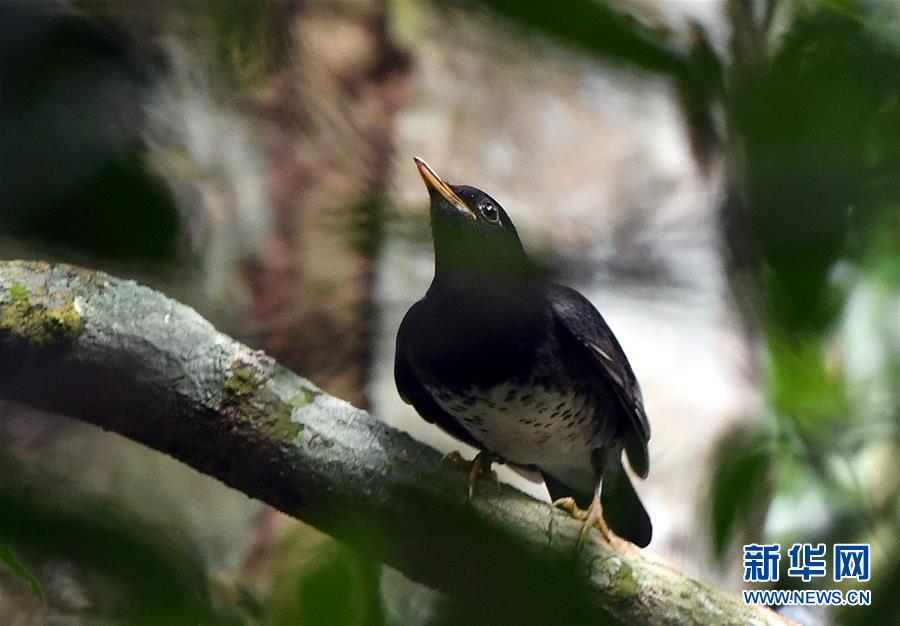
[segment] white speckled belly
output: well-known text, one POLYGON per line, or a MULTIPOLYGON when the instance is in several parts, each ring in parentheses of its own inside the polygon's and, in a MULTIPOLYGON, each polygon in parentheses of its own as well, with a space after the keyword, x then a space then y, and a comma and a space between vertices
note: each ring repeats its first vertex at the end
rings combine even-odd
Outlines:
POLYGON ((486 389, 473 386, 461 391, 426 386, 438 404, 461 423, 486 448, 513 463, 536 466, 573 486, 590 487, 593 477, 590 458, 592 451, 602 439, 596 431, 596 404, 590 394, 564 394, 555 389, 535 388, 527 384, 518 385, 502 384, 486 389))

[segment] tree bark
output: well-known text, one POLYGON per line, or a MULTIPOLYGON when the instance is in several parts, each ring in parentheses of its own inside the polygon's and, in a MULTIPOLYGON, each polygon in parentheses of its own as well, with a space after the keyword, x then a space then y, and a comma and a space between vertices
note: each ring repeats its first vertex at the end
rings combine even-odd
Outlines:
POLYGON ((288 371, 262 352, 254 351, 220 333, 193 310, 136 283, 71 266, 38 262, 0 261, 0 397, 82 419, 150 446, 312 525, 393 566, 410 577, 463 599, 479 616, 534 621, 584 619, 597 623, 606 612, 627 623, 670 624, 784 624, 789 622, 771 611, 742 604, 737 598, 692 579, 621 541, 612 548, 591 535, 578 547, 580 522, 509 487, 482 482, 472 502, 465 503, 466 473, 442 462, 439 454, 288 371))

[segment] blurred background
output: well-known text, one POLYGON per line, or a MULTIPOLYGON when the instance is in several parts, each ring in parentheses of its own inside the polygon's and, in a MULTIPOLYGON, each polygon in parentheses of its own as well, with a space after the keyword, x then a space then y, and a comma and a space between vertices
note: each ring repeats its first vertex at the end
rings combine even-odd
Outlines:
MULTIPOLYGON (((460 447, 401 403, 392 380, 393 342, 402 315, 424 292, 433 274, 426 194, 410 159, 421 155, 451 182, 476 185, 496 197, 512 216, 529 251, 592 299, 617 334, 641 382, 653 430, 650 477, 636 485, 655 523, 649 553, 721 588, 741 590, 741 545, 750 542, 871 542, 873 606, 783 611, 802 624, 900 624, 900 414, 900 3, 875 0, 618 0, 324 1, 95 2, 37 1, 0 3, 0 256, 72 262, 142 281, 196 308, 223 331, 270 354, 311 381, 444 451, 460 447)), ((163 455, 85 424, 0 403, 0 624, 452 624, 478 621, 446 597, 163 455)), ((778 587, 839 587, 828 578, 805 585, 782 574, 778 587)))

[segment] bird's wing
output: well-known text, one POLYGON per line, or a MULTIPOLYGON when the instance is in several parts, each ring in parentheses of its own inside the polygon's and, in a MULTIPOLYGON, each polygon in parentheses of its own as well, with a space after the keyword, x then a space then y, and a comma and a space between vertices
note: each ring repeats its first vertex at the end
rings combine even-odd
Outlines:
POLYGON ((411 404, 425 420, 436 425, 449 434, 466 443, 478 449, 483 448, 472 435, 449 414, 440 407, 420 381, 408 354, 409 336, 417 322, 417 315, 420 310, 421 302, 414 304, 406 314, 398 331, 396 345, 394 374, 396 386, 401 397, 407 404, 411 404))
POLYGON ((632 469, 642 478, 646 477, 649 470, 647 443, 650 437, 650 427, 644 408, 642 396, 637 380, 620 345, 600 314, 590 302, 576 290, 554 284, 548 293, 548 300, 557 326, 584 350, 595 369, 610 385, 615 392, 624 414, 628 417, 630 427, 625 437, 625 449, 632 469))

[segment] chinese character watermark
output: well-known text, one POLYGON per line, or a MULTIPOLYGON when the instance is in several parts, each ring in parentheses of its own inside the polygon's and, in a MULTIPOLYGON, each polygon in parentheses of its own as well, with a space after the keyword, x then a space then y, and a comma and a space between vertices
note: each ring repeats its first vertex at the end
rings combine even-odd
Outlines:
POLYGON ((743 577, 743 582, 773 582, 778 580, 778 568, 780 560, 780 544, 749 544, 744 546, 743 557, 744 572, 743 577))
POLYGON ((854 579, 860 582, 867 582, 870 578, 870 562, 869 558, 870 544, 835 544, 833 558, 833 581, 839 582, 845 579, 854 579))
MULTIPOLYGON (((809 583, 812 579, 825 576, 829 565, 833 568, 832 575, 834 581, 853 580, 864 583, 870 581, 870 544, 833 544, 832 560, 827 559, 827 544, 795 543, 788 549, 789 565, 786 570, 788 576, 799 578, 805 583, 809 583)), ((744 602, 748 604, 791 606, 869 606, 872 602, 872 591, 867 589, 822 589, 775 588, 771 589, 747 589, 743 591, 744 602)), ((780 544, 748 544, 743 547, 744 582, 777 582, 779 578, 780 544)))
POLYGON ((814 577, 822 577, 826 575, 826 545, 821 543, 814 546, 808 542, 803 544, 793 544, 788 552, 790 563, 787 573, 789 576, 798 577, 804 582, 808 582, 814 577))

